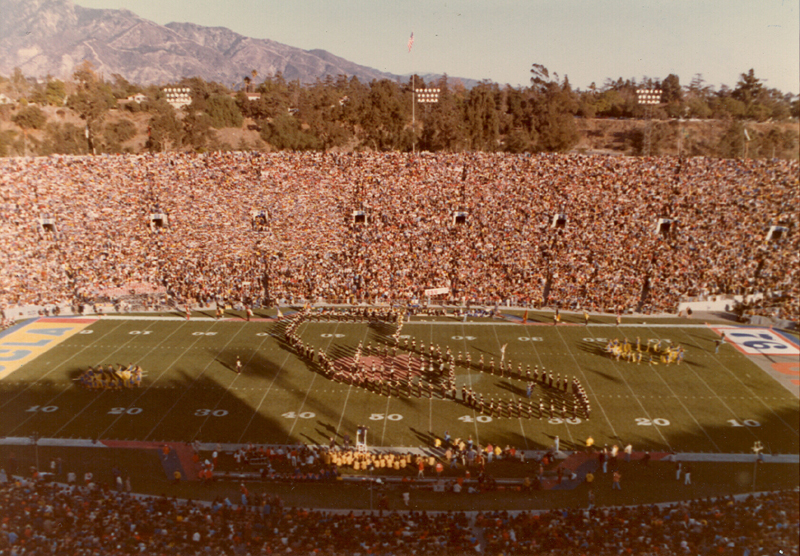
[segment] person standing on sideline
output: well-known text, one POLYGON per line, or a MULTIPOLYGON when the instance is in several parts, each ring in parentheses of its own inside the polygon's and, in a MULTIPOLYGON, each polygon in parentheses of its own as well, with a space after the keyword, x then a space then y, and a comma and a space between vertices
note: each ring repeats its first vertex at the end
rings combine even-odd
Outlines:
POLYGON ((690 485, 691 483, 691 466, 687 465, 684 471, 684 485, 690 485))
POLYGON ((235 362, 236 370, 237 374, 241 374, 242 366, 241 360, 240 359, 238 355, 236 358, 236 364, 235 362))
POLYGON ((555 436, 554 443, 555 452, 558 453, 560 450, 560 440, 558 436, 555 436))
POLYGON ((682 465, 680 462, 676 462, 675 468, 676 470, 676 481, 679 481, 681 477, 682 465))
POLYGON ((715 354, 719 353, 720 346, 724 344, 726 342, 726 338, 724 332, 723 332, 719 338, 715 340, 715 354))
POLYGON ((621 490, 620 480, 621 478, 621 473, 618 471, 614 471, 613 475, 612 476, 612 490, 614 489, 621 490))

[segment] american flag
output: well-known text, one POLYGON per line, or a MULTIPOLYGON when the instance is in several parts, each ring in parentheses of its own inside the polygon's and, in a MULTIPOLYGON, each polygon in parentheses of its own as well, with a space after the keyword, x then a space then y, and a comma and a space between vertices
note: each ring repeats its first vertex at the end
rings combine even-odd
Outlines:
POLYGON ((412 32, 408 41, 408 51, 410 52, 412 48, 414 40, 414 36, 413 32, 412 32))

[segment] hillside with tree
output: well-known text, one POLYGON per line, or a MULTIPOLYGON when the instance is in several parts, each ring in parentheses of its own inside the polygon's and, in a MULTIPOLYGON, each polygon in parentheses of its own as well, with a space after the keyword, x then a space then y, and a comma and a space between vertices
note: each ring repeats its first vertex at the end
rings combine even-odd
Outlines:
POLYGON ((365 84, 356 77, 341 75, 305 84, 285 78, 281 73, 263 76, 254 70, 243 74, 237 90, 198 77, 182 79, 169 86, 189 89, 191 103, 178 109, 169 103, 163 87, 136 85, 117 73, 106 78, 87 61, 77 67, 69 81, 28 78, 18 69, 0 80, 0 156, 138 153, 150 151, 265 150, 413 151, 598 152, 633 155, 652 154, 723 157, 798 157, 798 120, 800 108, 799 96, 768 88, 752 69, 741 74, 735 86, 710 87, 698 74, 685 86, 675 74, 661 79, 609 79, 601 86, 592 85, 584 91, 572 87, 567 76, 561 76, 533 63, 529 87, 500 86, 485 80, 470 88, 445 76, 427 83, 418 75, 406 82, 377 78, 365 84), (637 89, 661 89, 660 104, 647 108, 638 102, 637 89), (413 103, 413 87, 439 89, 437 103, 413 103))

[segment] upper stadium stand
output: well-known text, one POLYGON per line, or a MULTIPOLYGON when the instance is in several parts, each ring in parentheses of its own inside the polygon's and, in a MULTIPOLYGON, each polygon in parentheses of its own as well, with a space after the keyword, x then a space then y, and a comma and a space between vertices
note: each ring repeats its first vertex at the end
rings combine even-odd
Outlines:
POLYGON ((690 158, 621 158, 577 155, 435 154, 361 153, 357 154, 282 153, 226 153, 0 159, 0 235, 3 247, 0 265, 0 306, 75 304, 140 292, 163 296, 176 306, 218 300, 255 305, 281 300, 403 302, 421 298, 425 288, 449 286, 451 301, 617 312, 675 313, 681 298, 722 294, 761 295, 748 312, 797 321, 800 311, 800 236, 797 223, 798 161, 690 158), (369 218, 353 219, 354 211, 362 211, 369 218))

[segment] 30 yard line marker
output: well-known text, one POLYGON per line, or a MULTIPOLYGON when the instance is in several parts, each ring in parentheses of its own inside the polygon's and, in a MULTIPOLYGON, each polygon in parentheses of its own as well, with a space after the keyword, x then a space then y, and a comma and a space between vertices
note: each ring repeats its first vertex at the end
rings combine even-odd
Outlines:
MULTIPOLYGON (((236 333, 232 335, 224 345, 207 364, 194 380, 175 401, 171 407, 166 411, 162 417, 148 433, 143 440, 147 440, 154 433, 164 420, 184 397, 200 379, 206 372, 211 365, 219 356, 244 327, 241 327, 236 333)), ((174 361, 176 362, 189 351, 189 347, 174 361)), ((174 362, 158 377, 161 378, 174 363, 174 362)), ((192 344, 193 345, 204 336, 197 336, 196 339, 192 344)), ((213 322, 209 330, 215 326, 217 322, 213 322)), ((197 434, 195 434, 192 439, 196 438, 197 434)))

